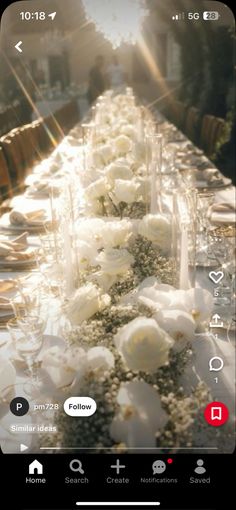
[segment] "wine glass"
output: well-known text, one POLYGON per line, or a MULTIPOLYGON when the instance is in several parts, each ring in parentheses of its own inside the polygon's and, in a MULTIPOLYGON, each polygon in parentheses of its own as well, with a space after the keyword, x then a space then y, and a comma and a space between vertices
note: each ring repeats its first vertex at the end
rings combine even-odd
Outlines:
POLYGON ((10 320, 7 324, 7 328, 9 332, 16 352, 22 361, 23 360, 26 364, 28 369, 25 373, 30 380, 30 388, 26 387, 26 393, 32 395, 32 389, 39 389, 40 382, 38 376, 38 372, 36 364, 36 360, 43 344, 43 334, 45 326, 44 321, 37 316, 26 316, 22 317, 18 317, 10 320))
POLYGON ((17 283, 20 296, 21 296, 21 307, 22 311, 20 314, 16 314, 16 316, 37 316, 41 318, 44 322, 46 324, 48 316, 48 303, 50 296, 44 284, 42 276, 37 274, 31 278, 25 279, 18 279, 17 283))
POLYGON ((182 185, 188 189, 191 188, 189 189, 195 188, 196 181, 195 178, 193 169, 189 168, 180 168, 179 171, 181 177, 182 185))
POLYGON ((212 264, 212 260, 209 257, 209 233, 211 224, 210 221, 210 215, 211 207, 214 203, 215 197, 214 193, 206 192, 199 192, 197 195, 197 216, 196 214, 197 222, 197 253, 196 257, 197 263, 202 266, 208 266, 212 264))
POLYGON ((54 240, 52 234, 48 234, 41 237, 41 252, 40 257, 38 260, 38 264, 39 272, 41 273, 45 292, 53 297, 57 296, 60 290, 62 283, 63 274, 62 259, 62 249, 60 236, 58 236, 58 259, 55 254, 54 240))
POLYGON ((162 172, 165 173, 171 173, 175 171, 175 166, 176 150, 174 146, 170 144, 166 144, 163 148, 162 165, 162 172))

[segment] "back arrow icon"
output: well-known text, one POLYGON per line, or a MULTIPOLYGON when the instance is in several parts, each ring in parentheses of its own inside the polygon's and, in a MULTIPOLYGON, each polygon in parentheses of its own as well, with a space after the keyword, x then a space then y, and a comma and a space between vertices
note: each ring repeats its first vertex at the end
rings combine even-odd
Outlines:
POLYGON ((22 45, 22 41, 19 41, 15 46, 15 49, 16 47, 17 51, 22 52, 22 49, 19 47, 22 45))

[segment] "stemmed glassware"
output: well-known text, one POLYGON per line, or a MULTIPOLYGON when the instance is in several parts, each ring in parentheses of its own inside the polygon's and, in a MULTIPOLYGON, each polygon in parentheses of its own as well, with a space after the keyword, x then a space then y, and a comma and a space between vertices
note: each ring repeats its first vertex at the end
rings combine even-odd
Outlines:
POLYGON ((43 345, 43 334, 45 327, 45 322, 37 316, 25 316, 12 319, 7 323, 7 328, 10 334, 13 345, 16 352, 20 359, 26 363, 27 367, 26 376, 27 374, 27 380, 24 388, 26 393, 32 396, 32 395, 35 390, 39 390, 40 382, 38 376, 38 372, 36 362, 37 357, 43 345))
POLYGON ((211 224, 210 220, 210 216, 211 206, 213 205, 215 197, 214 193, 208 192, 199 192, 197 195, 197 216, 196 214, 197 222, 197 241, 196 264, 203 266, 212 266, 212 261, 211 256, 209 259, 209 235, 211 224))

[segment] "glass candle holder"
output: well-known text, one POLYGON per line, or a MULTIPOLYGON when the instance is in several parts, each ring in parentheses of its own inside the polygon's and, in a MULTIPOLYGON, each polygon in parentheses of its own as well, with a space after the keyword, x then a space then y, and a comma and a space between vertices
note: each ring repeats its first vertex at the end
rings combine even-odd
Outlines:
POLYGON ((196 190, 176 190, 173 197, 172 242, 173 257, 175 258, 177 271, 177 287, 181 289, 187 289, 195 286, 196 270, 196 190))
POLYGON ((160 199, 162 184, 161 179, 162 157, 162 144, 163 140, 161 134, 157 133, 146 136, 146 160, 147 174, 150 179, 151 183, 151 189, 150 212, 152 214, 156 214, 157 212, 161 212, 161 199, 160 199))

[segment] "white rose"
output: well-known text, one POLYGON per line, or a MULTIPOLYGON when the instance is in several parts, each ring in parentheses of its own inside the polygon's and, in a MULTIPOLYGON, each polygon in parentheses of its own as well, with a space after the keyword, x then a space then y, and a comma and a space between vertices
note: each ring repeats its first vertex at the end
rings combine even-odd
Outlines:
POLYGON ((98 255, 96 259, 97 263, 100 265, 103 272, 111 275, 122 274, 129 270, 131 265, 134 261, 133 256, 125 249, 106 249, 98 255))
POLYGON ((110 429, 110 434, 113 440, 118 443, 123 442, 128 448, 155 448, 156 444, 156 433, 165 426, 168 420, 168 416, 161 406, 161 401, 157 391, 148 384, 142 381, 132 381, 121 385, 117 398, 117 402, 120 407, 119 411, 113 420, 110 429))
POLYGON ((134 155, 136 162, 143 163, 143 162, 146 163, 146 143, 141 141, 137 142, 137 140, 134 146, 134 155))
POLYGON ((180 342, 192 341, 194 337, 196 326, 195 322, 190 314, 184 311, 180 310, 161 310, 152 317, 157 321, 158 325, 168 333, 175 341, 180 342))
MULTIPOLYGON (((155 282, 147 278, 139 287, 135 295, 136 300, 157 311, 164 309, 173 310, 181 310, 191 314, 192 317, 197 325, 210 319, 212 313, 214 301, 211 293, 205 289, 199 288, 194 288, 187 290, 180 290, 176 289, 171 286, 155 282), (147 281, 150 280, 150 285, 147 281)), ((127 300, 128 302, 129 296, 128 295, 127 300)))
POLYGON ((71 323, 76 325, 80 324, 91 317, 96 313, 100 311, 110 304, 110 297, 106 294, 102 295, 102 291, 93 284, 89 283, 81 287, 72 295, 69 301, 65 306, 65 312, 71 323))
POLYGON ((101 233, 104 224, 104 220, 97 218, 84 218, 78 221, 76 225, 76 231, 77 239, 84 241, 97 249, 101 248, 103 245, 103 241, 101 233))
POLYGON ((135 128, 130 124, 126 124, 121 127, 121 133, 129 137, 131 140, 136 141, 137 137, 137 132, 135 128))
MULTIPOLYGON (((107 138, 107 129, 104 129, 106 128, 100 126, 98 131, 95 130, 94 134, 93 132, 93 142, 96 144, 100 144, 105 143, 105 142, 107 138)), ((78 140, 77 143, 78 145, 78 140)))
POLYGON ((169 251, 171 244, 171 223, 166 217, 159 214, 153 215, 154 214, 149 214, 145 216, 140 222, 138 231, 140 235, 157 244, 159 248, 165 251, 169 251))
POLYGON ((105 372, 114 368, 115 361, 114 363, 114 357, 111 351, 105 347, 101 346, 97 346, 92 348, 87 352, 87 370, 90 371, 94 371, 97 373, 105 372))
POLYGON ((104 214, 104 210, 102 205, 100 201, 98 199, 92 200, 91 198, 91 200, 86 202, 84 209, 84 214, 86 214, 88 216, 101 216, 104 214))
POLYGON ((132 179, 133 175, 133 174, 130 168, 125 164, 118 161, 112 163, 107 167, 106 174, 107 179, 113 184, 116 179, 121 179, 128 180, 132 179))
POLYGON ((107 194, 108 189, 106 180, 104 178, 100 178, 91 184, 86 188, 84 192, 87 199, 92 200, 99 198, 107 194))
POLYGON ((124 94, 117 94, 113 99, 114 104, 121 106, 124 102, 126 97, 124 94))
POLYGON ((157 311, 161 309, 177 309, 186 310, 185 305, 186 295, 186 291, 178 290, 174 287, 170 285, 166 284, 159 283, 155 277, 150 277, 143 280, 139 286, 137 290, 138 291, 136 295, 138 301, 142 302, 146 299, 149 303, 149 307, 156 309, 157 311))
POLYGON ((192 317, 197 325, 209 319, 213 309, 213 298, 210 292, 205 289, 198 288, 194 288, 187 290, 180 290, 168 288, 170 286, 156 285, 156 288, 143 289, 140 294, 148 296, 153 300, 154 306, 158 309, 163 309, 163 308, 171 310, 176 309, 182 310, 192 315, 192 317))
POLYGON ((102 157, 104 162, 104 165, 106 165, 112 160, 114 156, 113 154, 112 145, 108 144, 104 144, 101 149, 102 153, 102 157))
POLYGON ((93 243, 89 243, 85 241, 81 240, 76 243, 76 245, 78 253, 79 263, 81 266, 94 265, 95 265, 95 259, 97 255, 97 250, 93 243))
POLYGON ((88 280, 91 281, 96 284, 104 290, 102 291, 108 292, 110 288, 114 285, 114 283, 118 282, 119 278, 118 275, 112 275, 102 272, 104 271, 99 271, 97 272, 92 272, 90 276, 89 274, 88 280))
POLYGON ((113 158, 113 153, 112 146, 108 144, 104 144, 99 148, 94 150, 92 154, 93 162, 95 166, 101 167, 107 165, 113 158))
POLYGON ((131 107, 131 109, 129 104, 125 105, 124 104, 124 108, 122 110, 122 114, 128 124, 134 125, 138 125, 137 124, 139 120, 139 116, 137 112, 137 109, 133 107, 131 107))
POLYGON ((121 135, 114 139, 114 145, 115 151, 117 155, 123 155, 128 153, 132 148, 132 142, 129 137, 123 134, 121 134, 121 135))
POLYGON ((117 348, 129 369, 144 371, 148 373, 153 373, 160 367, 164 365, 168 362, 170 348, 173 344, 173 341, 167 333, 157 325, 156 320, 143 317, 139 317, 122 327, 114 337, 114 341, 117 348))
POLYGON ((102 155, 102 153, 100 149, 94 149, 92 153, 92 158, 93 166, 100 168, 102 168, 104 165, 104 161, 102 155))
POLYGON ((121 119, 123 118, 117 120, 117 114, 114 121, 113 120, 112 128, 109 133, 113 138, 117 138, 122 132, 122 128, 127 125, 127 121, 125 119, 121 119))
POLYGON ((150 202, 151 188, 150 178, 149 180, 148 178, 139 176, 139 177, 136 178, 136 182, 138 183, 139 187, 138 192, 139 198, 141 198, 143 202, 148 203, 150 202))
POLYGON ((117 202, 124 202, 128 204, 136 201, 138 197, 139 185, 134 179, 130 181, 125 181, 120 179, 116 179, 118 180, 115 180, 115 184, 113 190, 113 194, 117 202))
MULTIPOLYGON (((183 291, 178 291, 172 286, 165 284, 160 284, 155 277, 148 277, 143 280, 138 287, 128 294, 122 298, 122 302, 127 304, 137 302, 143 303, 148 307, 155 311, 158 311, 163 308, 167 309, 171 308, 174 293, 185 292, 183 291)), ((181 306, 172 306, 172 308, 182 308, 181 306)))
POLYGON ((184 306, 187 311, 192 314, 192 316, 197 324, 204 322, 209 320, 213 311, 214 301, 213 297, 211 293, 205 289, 199 288, 192 288, 186 291, 185 290, 185 295, 184 306))
POLYGON ((87 169, 86 173, 80 173, 80 179, 81 187, 83 187, 84 191, 90 184, 101 178, 104 178, 104 168, 100 168, 96 167, 96 169, 94 166, 90 165, 87 169))
POLYGON ((45 351, 42 356, 42 368, 48 374, 54 385, 58 388, 70 385, 74 381, 75 377, 82 378, 85 372, 86 360, 86 356, 85 351, 81 348, 72 349, 70 352, 66 350, 62 351, 58 346, 54 346, 45 351))
POLYGON ((164 308, 169 308, 171 305, 171 295, 169 292, 161 291, 158 290, 153 287, 143 287, 145 288, 139 290, 136 294, 136 298, 139 302, 152 309, 157 311, 164 308))
POLYGON ((128 241, 132 233, 132 225, 131 221, 124 219, 117 221, 112 221, 104 222, 104 226, 101 230, 101 234, 104 242, 104 246, 109 248, 112 247, 125 245, 128 241))

